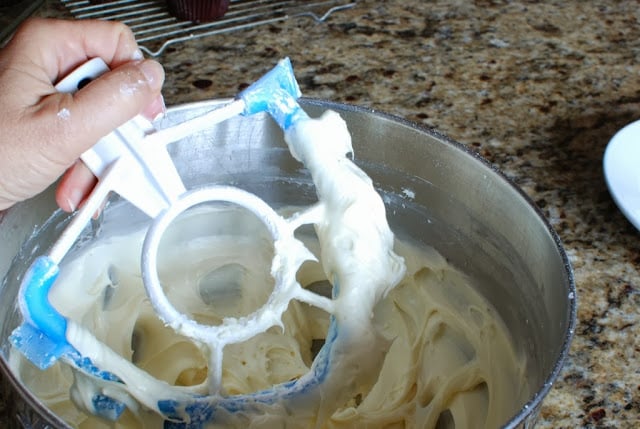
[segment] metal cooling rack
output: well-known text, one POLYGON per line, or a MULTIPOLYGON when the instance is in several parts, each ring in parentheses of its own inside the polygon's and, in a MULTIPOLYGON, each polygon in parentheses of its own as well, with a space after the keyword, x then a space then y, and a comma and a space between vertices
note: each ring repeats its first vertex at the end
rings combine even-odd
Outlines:
POLYGON ((87 0, 60 0, 76 19, 92 19, 115 20, 125 23, 131 28, 141 49, 151 56, 158 56, 170 45, 192 39, 245 29, 286 20, 292 17, 306 17, 322 23, 334 12, 355 6, 355 0, 318 0, 314 1, 294 0, 231 0, 229 10, 221 20, 201 24, 179 20, 170 14, 164 0, 118 0, 100 4, 92 4, 87 0))

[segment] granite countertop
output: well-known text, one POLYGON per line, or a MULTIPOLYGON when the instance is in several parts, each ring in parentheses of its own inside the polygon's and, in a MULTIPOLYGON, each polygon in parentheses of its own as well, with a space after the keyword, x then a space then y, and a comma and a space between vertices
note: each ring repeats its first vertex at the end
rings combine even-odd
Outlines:
MULTIPOLYGON (((566 365, 542 407, 539 428, 611 428, 640 427, 640 352, 636 338, 640 336, 640 235, 621 214, 610 197, 603 178, 602 157, 607 142, 619 128, 640 117, 640 10, 635 2, 587 1, 487 1, 359 0, 355 8, 334 13, 323 23, 300 17, 244 31, 197 39, 169 47, 159 58, 167 70, 165 100, 168 105, 233 95, 284 56, 291 57, 304 95, 361 105, 397 115, 433 128, 478 151, 524 190, 546 215, 564 243, 575 272, 579 306, 576 333, 566 365)), ((64 7, 50 0, 37 13, 42 16, 65 16, 64 7)))

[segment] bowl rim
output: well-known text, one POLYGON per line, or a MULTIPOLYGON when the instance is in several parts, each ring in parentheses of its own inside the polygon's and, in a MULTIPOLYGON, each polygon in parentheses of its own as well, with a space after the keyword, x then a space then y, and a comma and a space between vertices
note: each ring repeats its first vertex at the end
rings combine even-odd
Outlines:
MULTIPOLYGON (((559 354, 556 358, 551 371, 546 377, 542 385, 519 410, 517 414, 510 418, 501 428, 513 429, 524 423, 530 418, 537 419, 539 410, 544 399, 548 394, 563 368, 567 360, 577 321, 577 300, 575 280, 573 269, 560 237, 544 214, 528 195, 496 166, 468 146, 461 143, 436 130, 397 115, 367 107, 316 98, 301 97, 299 101, 302 106, 311 106, 334 110, 373 115, 388 121, 410 128, 419 133, 426 134, 480 162, 519 195, 542 223, 553 241, 556 250, 560 256, 567 286, 568 305, 565 311, 568 323, 563 336, 563 342, 559 354)), ((60 428, 69 428, 68 424, 52 412, 18 380, 17 376, 11 371, 4 352, 0 356, 0 369, 2 377, 6 379, 17 394, 41 417, 48 419, 50 424, 60 428)), ((166 114, 188 110, 200 109, 223 104, 233 100, 229 98, 221 98, 177 104, 167 108, 166 114)))

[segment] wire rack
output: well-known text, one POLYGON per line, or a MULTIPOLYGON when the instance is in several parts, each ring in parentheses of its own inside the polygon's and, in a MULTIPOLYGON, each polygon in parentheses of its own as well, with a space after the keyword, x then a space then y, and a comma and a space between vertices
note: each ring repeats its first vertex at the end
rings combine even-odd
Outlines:
POLYGON ((294 0, 231 0, 229 9, 222 19, 207 23, 197 23, 179 20, 171 15, 164 0, 119 0, 94 5, 88 1, 60 0, 76 19, 92 19, 115 20, 125 23, 131 28, 141 49, 151 56, 159 56, 169 45, 197 38, 246 29, 286 20, 292 17, 305 17, 320 22, 325 21, 332 13, 355 6, 355 0, 318 0, 314 1, 294 0))

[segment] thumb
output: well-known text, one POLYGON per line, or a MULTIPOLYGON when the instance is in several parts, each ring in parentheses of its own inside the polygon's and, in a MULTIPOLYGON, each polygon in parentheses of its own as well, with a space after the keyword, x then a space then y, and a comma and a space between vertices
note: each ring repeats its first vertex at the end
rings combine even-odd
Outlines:
POLYGON ((164 72, 160 64, 150 59, 126 63, 94 80, 74 94, 51 94, 41 107, 47 118, 52 118, 55 123, 49 129, 48 152, 57 151, 61 159, 56 160, 62 165, 69 166, 85 151, 106 135, 144 110, 158 100, 164 79, 164 72))

